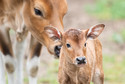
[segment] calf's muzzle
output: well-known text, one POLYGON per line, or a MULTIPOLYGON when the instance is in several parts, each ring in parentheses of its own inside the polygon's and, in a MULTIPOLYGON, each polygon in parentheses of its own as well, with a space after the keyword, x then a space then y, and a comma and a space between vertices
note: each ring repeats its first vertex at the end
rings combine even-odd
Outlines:
POLYGON ((81 64, 86 64, 87 62, 86 58, 84 57, 86 56, 81 56, 83 57, 78 57, 76 58, 76 62, 78 65, 81 64))

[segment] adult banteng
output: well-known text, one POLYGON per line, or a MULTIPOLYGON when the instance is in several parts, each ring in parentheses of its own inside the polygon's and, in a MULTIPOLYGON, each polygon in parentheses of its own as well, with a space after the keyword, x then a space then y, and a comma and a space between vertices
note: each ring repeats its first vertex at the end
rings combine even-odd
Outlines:
POLYGON ((0 54, 0 84, 5 84, 4 69, 4 64, 7 71, 8 77, 8 84, 23 84, 23 61, 24 51, 26 40, 25 40, 30 31, 31 35, 30 48, 30 50, 28 58, 27 69, 28 69, 29 81, 30 84, 36 84, 37 82, 37 77, 36 79, 38 68, 38 62, 40 54, 40 51, 42 47, 42 45, 45 45, 50 53, 56 55, 54 56, 59 56, 60 42, 56 38, 60 36, 53 36, 53 32, 54 29, 55 31, 57 27, 59 31, 57 32, 56 30, 54 33, 64 32, 63 31, 63 17, 67 11, 67 7, 66 0, 0 0, 0 51, 1 49, 0 54), (9 31, 11 29, 13 29, 16 33, 16 48, 12 47, 12 43, 11 43, 9 31), (14 78, 14 74, 16 73, 16 75, 14 78), (51 34, 51 38, 49 38, 50 36, 51 34))

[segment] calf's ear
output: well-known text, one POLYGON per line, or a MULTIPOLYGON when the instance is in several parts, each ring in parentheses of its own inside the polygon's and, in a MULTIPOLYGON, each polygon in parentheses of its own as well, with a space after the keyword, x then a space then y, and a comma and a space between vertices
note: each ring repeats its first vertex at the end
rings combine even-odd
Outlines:
POLYGON ((62 38, 62 34, 61 33, 58 29, 54 27, 48 26, 49 27, 45 27, 44 30, 44 31, 48 37, 54 40, 60 40, 62 38))
POLYGON ((96 25, 95 25, 90 28, 86 31, 86 38, 89 39, 94 39, 98 37, 102 32, 105 26, 104 24, 98 24, 96 25))

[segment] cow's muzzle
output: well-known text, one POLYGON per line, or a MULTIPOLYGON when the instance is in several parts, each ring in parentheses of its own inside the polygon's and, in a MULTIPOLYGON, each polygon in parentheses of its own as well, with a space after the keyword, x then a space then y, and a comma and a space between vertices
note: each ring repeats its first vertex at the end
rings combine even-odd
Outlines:
POLYGON ((60 54, 60 50, 62 46, 60 45, 56 46, 55 45, 54 51, 57 59, 58 57, 59 59, 60 54))

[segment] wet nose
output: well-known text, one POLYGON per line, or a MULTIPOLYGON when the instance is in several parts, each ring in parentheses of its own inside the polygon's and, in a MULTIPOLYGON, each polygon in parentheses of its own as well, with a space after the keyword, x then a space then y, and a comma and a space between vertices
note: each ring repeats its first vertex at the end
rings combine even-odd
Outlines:
POLYGON ((86 64, 87 62, 86 58, 84 57, 86 56, 81 56, 83 57, 77 57, 76 60, 77 64, 86 64))
POLYGON ((56 57, 60 58, 59 57, 60 53, 61 45, 57 45, 59 46, 55 46, 54 52, 55 52, 56 57))

